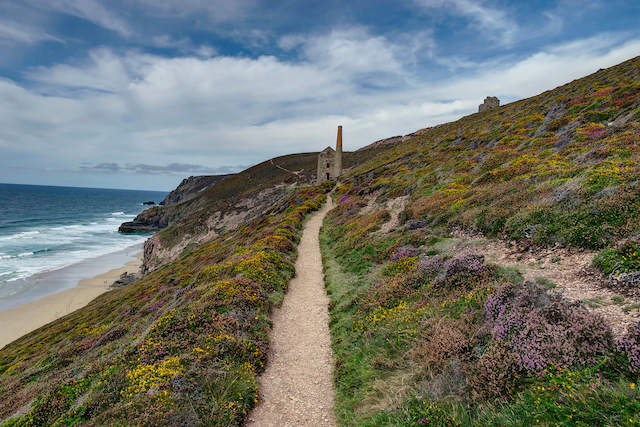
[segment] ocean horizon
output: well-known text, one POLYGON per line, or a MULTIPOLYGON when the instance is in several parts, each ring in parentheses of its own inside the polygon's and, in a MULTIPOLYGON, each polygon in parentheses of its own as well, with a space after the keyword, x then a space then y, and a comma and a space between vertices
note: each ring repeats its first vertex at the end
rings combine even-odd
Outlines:
POLYGON ((160 202, 167 193, 156 191, 34 185, 0 183, 0 306, 4 300, 34 291, 33 286, 42 286, 42 280, 29 279, 91 259, 117 252, 142 243, 148 238, 148 234, 123 235, 117 231, 120 224, 131 219, 149 206, 141 204, 146 201, 160 202))

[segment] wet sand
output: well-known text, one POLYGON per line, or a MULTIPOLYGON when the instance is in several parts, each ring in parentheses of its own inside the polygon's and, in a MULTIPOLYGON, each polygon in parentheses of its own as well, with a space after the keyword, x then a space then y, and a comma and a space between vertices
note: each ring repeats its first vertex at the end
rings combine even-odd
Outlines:
MULTIPOLYGON (((118 268, 113 269, 88 279, 81 279, 76 286, 59 292, 44 296, 34 301, 25 303, 0 312, 0 348, 29 332, 78 309, 86 305, 99 295, 109 290, 109 286, 124 272, 133 273, 138 272, 142 261, 142 252, 135 254, 135 259, 118 268)), ((94 262, 99 263, 100 257, 94 262)))

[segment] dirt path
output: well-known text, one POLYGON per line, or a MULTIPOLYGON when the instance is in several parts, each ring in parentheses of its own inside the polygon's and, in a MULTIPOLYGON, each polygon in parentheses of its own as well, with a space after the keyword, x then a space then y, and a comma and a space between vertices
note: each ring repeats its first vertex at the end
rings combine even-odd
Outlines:
POLYGON ((332 411, 334 394, 332 378, 334 362, 332 352, 328 324, 328 298, 325 292, 318 235, 324 216, 333 206, 329 196, 328 201, 323 208, 306 222, 298 251, 298 257, 295 264, 296 276, 289 284, 289 288, 281 307, 272 313, 273 328, 270 337, 270 351, 267 368, 260 379, 260 402, 248 418, 247 426, 332 426, 336 424, 332 411))

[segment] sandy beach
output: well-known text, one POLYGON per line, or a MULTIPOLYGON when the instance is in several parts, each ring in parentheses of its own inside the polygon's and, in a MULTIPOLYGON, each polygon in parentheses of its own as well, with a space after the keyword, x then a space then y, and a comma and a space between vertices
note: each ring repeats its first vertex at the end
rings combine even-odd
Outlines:
POLYGON ((75 287, 59 292, 45 296, 34 301, 22 304, 0 312, 0 348, 20 337, 50 322, 74 311, 86 305, 99 295, 109 290, 109 286, 124 272, 133 273, 138 271, 142 262, 142 252, 135 255, 135 259, 118 268, 113 269, 92 278, 80 280, 75 287))

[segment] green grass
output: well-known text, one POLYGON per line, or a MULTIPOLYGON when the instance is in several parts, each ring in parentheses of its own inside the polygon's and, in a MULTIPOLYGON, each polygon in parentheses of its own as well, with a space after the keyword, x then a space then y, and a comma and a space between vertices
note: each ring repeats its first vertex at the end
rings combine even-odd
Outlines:
POLYGON ((602 307, 608 305, 609 303, 604 300, 604 297, 600 296, 596 296, 596 297, 584 299, 583 301, 586 306, 593 309, 602 307))
POLYGON ((614 249, 608 248, 602 250, 595 256, 593 260, 593 264, 602 271, 603 274, 608 275, 612 273, 619 263, 618 259, 619 257, 618 252, 614 249))
POLYGON ((330 327, 332 339, 332 345, 335 356, 340 362, 336 367, 335 376, 336 393, 335 404, 335 412, 341 420, 354 420, 357 408, 370 390, 367 386, 376 376, 371 364, 372 355, 359 339, 346 331, 351 331, 355 327, 354 322, 355 309, 354 302, 358 294, 370 285, 369 281, 365 278, 343 270, 333 254, 333 248, 329 246, 329 238, 324 227, 320 235, 320 242, 322 250, 326 287, 330 300, 330 327))
POLYGON ((536 283, 541 286, 548 290, 549 290, 553 289, 557 287, 557 284, 554 283, 550 280, 546 278, 542 277, 537 277, 535 280, 536 283))
POLYGON ((621 296, 617 295, 613 297, 612 298, 612 302, 617 305, 621 305, 624 304, 625 300, 625 298, 621 296))

